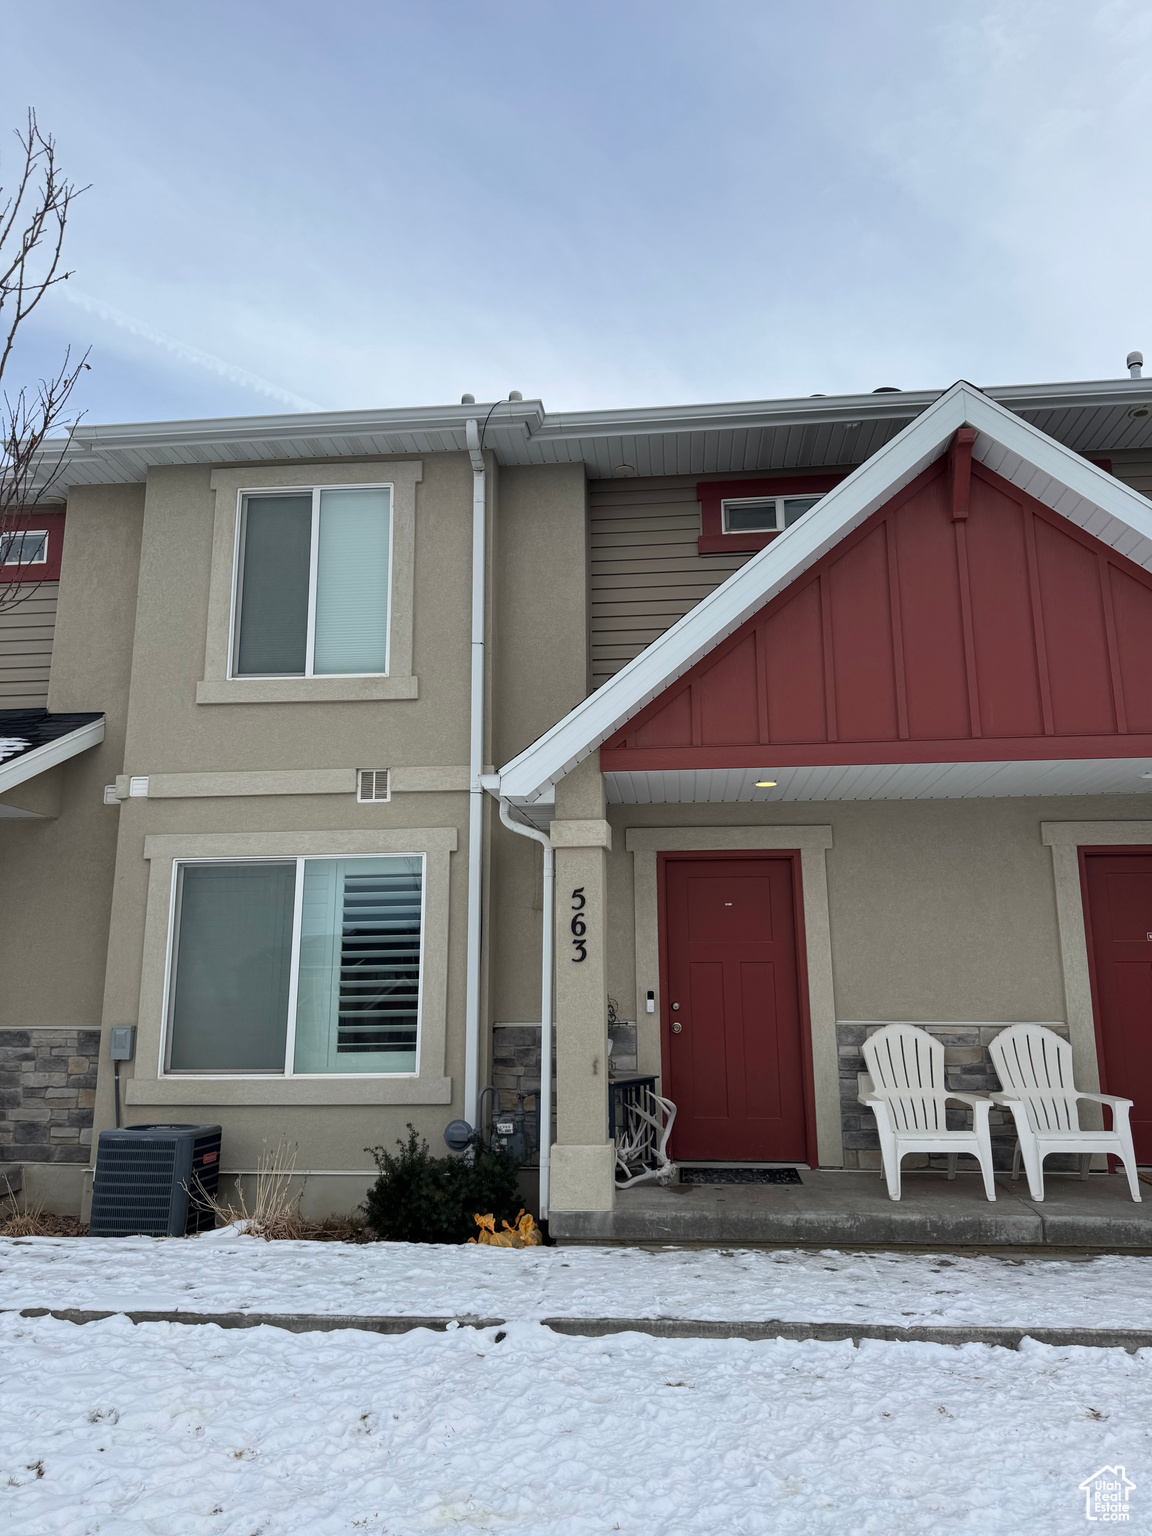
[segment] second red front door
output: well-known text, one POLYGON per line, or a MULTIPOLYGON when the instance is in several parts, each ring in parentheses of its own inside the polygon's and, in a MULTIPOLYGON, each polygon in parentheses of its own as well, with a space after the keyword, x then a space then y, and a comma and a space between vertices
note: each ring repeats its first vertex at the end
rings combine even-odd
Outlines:
POLYGON ((1105 1092, 1134 1100, 1130 1116, 1137 1162, 1152 1163, 1152 854, 1142 850, 1136 853, 1086 854, 1086 889, 1095 975, 1098 1035, 1101 1049, 1100 1075, 1105 1092))
POLYGON ((671 1152, 681 1160, 804 1162, 806 1155, 805 1099, 791 858, 745 858, 664 860, 666 961, 664 1089, 678 1106, 671 1152))

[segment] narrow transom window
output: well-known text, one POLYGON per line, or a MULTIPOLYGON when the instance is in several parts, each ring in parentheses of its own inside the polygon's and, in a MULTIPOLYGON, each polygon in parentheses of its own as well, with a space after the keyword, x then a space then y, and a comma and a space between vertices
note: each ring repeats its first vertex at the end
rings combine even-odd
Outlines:
POLYGON ((417 1070, 420 1005, 424 873, 422 855, 195 862, 178 864, 168 1023, 167 1072, 233 1075, 410 1074, 417 1070))
POLYGON ((0 533, 0 564, 15 565, 43 564, 47 562, 49 534, 46 530, 18 530, 0 533))
POLYGON ((345 487, 276 493, 250 493, 243 498, 235 605, 232 676, 279 676, 386 675, 388 668, 389 598, 391 555, 391 492, 389 487, 345 487))
POLYGON ((778 496, 767 497, 725 499, 721 502, 724 533, 784 531, 820 501, 821 496, 778 496))

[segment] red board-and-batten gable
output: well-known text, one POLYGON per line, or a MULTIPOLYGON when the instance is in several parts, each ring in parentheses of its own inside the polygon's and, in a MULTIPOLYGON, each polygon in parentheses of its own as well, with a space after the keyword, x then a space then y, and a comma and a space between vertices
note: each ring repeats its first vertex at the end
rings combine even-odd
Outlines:
POLYGON ((600 749, 603 772, 627 771, 1152 756, 1152 575, 971 458, 971 429, 961 429, 948 455, 928 468, 608 739, 600 749))

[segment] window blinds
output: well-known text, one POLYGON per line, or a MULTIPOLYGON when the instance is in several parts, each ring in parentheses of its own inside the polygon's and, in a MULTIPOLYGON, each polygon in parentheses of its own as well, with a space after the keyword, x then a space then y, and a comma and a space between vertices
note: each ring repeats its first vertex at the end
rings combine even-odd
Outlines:
POLYGON ((418 856, 373 859, 305 861, 294 1072, 299 1073, 346 1072, 411 1072, 416 1070, 421 938, 422 861, 418 856))

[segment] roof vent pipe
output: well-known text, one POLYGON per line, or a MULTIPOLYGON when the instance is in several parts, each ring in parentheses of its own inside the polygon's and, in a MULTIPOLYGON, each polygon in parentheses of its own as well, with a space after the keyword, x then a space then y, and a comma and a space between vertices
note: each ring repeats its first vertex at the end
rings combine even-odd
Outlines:
POLYGON ((508 397, 509 402, 519 402, 523 400, 523 394, 518 390, 510 390, 508 397))
POLYGON ((461 398, 461 404, 468 405, 475 404, 475 396, 471 393, 464 393, 461 398))
POLYGON ((1138 379, 1142 377, 1143 356, 1140 351, 1134 350, 1129 353, 1126 360, 1126 364, 1128 368, 1130 377, 1134 379, 1138 379))

